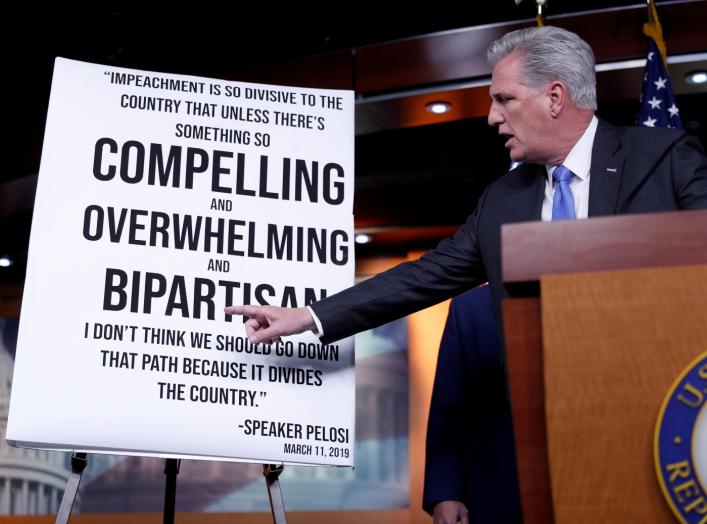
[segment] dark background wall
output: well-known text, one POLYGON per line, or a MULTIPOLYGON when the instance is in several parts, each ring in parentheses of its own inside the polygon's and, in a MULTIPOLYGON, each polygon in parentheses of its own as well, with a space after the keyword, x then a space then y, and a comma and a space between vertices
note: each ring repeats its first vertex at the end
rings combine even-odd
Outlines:
MULTIPOLYGON (((13 257, 13 266, 0 269, 0 313, 17 312, 24 274, 33 202, 54 58, 58 56, 117 66, 228 79, 355 90, 357 96, 355 217, 358 230, 372 235, 374 242, 357 248, 358 260, 428 248, 455 228, 474 207, 481 190, 508 167, 508 156, 494 130, 485 125, 490 71, 483 58, 487 44, 510 29, 534 25, 535 2, 527 0, 517 7, 512 0, 489 2, 435 2, 417 8, 408 3, 326 5, 321 7, 291 6, 193 3, 180 9, 174 4, 144 6, 124 1, 90 7, 29 6, 5 8, 2 33, 3 73, 0 83, 3 120, 0 129, 0 253, 13 257), (452 102, 452 112, 434 116, 423 108, 432 99, 452 102)), ((642 64, 646 49, 641 27, 647 16, 644 2, 553 0, 546 11, 549 23, 573 29, 594 46, 598 64, 608 70, 598 73, 599 115, 621 126, 633 124, 637 113, 642 64)), ((696 122, 704 144, 707 121, 707 88, 687 85, 683 75, 693 69, 707 69, 707 38, 701 25, 707 18, 707 2, 690 0, 657 2, 670 55, 679 61, 669 68, 684 122, 696 122)))

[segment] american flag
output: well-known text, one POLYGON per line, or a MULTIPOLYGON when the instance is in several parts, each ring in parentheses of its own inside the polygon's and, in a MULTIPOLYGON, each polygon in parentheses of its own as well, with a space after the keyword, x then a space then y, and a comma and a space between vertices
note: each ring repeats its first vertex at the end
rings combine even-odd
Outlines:
POLYGON ((649 37, 648 42, 649 51, 644 72, 642 93, 640 101, 642 105, 636 122, 640 125, 651 127, 662 127, 683 128, 669 77, 660 50, 653 39, 649 37))

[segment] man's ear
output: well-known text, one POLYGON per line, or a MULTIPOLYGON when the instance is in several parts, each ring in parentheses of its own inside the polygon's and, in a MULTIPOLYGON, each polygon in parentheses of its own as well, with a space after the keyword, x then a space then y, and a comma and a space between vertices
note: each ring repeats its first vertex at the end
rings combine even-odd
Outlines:
POLYGON ((548 86, 547 92, 549 97, 550 105, 550 113, 553 118, 557 118, 568 101, 569 94, 566 85, 560 81, 553 81, 548 86))

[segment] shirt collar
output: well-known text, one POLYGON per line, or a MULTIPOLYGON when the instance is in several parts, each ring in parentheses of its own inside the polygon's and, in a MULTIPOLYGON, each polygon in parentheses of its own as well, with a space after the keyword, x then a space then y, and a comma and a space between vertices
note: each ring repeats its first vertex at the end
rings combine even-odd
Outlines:
MULTIPOLYGON (((563 165, 572 171, 578 177, 583 180, 587 178, 590 172, 592 151, 595 136, 598 124, 597 116, 593 116, 588 127, 578 141, 574 145, 565 159, 563 165)), ((552 165, 546 165, 547 173, 550 180, 552 183, 552 173, 556 166, 552 165)))

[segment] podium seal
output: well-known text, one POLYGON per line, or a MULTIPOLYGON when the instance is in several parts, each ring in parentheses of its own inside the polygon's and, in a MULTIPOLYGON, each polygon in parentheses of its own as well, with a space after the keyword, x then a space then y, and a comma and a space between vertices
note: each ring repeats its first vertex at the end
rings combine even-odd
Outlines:
POLYGON ((672 511, 679 521, 685 524, 707 524, 707 351, 693 361, 680 375, 673 384, 663 402, 659 412, 654 439, 654 453, 656 473, 663 493, 672 511))

